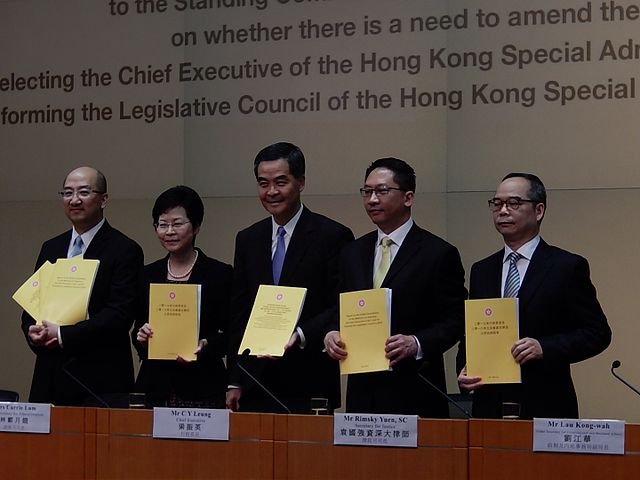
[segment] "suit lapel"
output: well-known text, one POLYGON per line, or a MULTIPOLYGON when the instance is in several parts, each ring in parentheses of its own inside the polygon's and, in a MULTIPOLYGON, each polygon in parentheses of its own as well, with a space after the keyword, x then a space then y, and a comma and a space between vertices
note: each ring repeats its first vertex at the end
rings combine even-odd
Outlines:
POLYGON ((254 260, 246 266, 251 269, 255 269, 259 274, 261 278, 258 279, 259 283, 264 284, 273 284, 272 262, 271 259, 272 254, 271 250, 272 246, 272 222, 271 217, 263 220, 257 233, 254 244, 249 246, 249 248, 255 248, 255 256, 248 256, 254 260))
POLYGON ((301 263, 309 246, 311 245, 315 230, 315 227, 311 217, 311 213, 307 208, 303 208, 302 213, 297 223, 287 249, 281 275, 280 284, 287 285, 293 277, 294 279, 298 267, 301 263))
POLYGON ((552 266, 551 255, 551 250, 546 243, 541 239, 539 244, 532 257, 523 282, 519 291, 518 296, 525 304, 529 304, 552 266))
POLYGON ((502 273, 504 253, 504 248, 491 257, 488 274, 489 276, 483 287, 489 290, 481 296, 484 298, 500 298, 502 291, 502 273))
POLYGON ((411 259, 415 258, 415 254, 422 248, 422 244, 424 237, 421 233, 421 229, 414 223, 403 242, 391 264, 386 276, 382 283, 381 287, 386 287, 411 259))
POLYGON ((189 282, 198 284, 202 284, 205 278, 206 278, 205 257, 204 253, 198 248, 195 249, 198 251, 198 258, 197 258, 189 278, 189 282))
POLYGON ((102 226, 96 233, 94 237, 84 253, 83 258, 92 259, 98 259, 102 250, 108 241, 109 235, 112 229, 112 228, 106 220, 102 226))
POLYGON ((377 237, 377 230, 366 235, 362 240, 362 248, 360 252, 360 260, 361 264, 356 271, 364 272, 364 284, 362 285, 362 289, 369 289, 373 288, 373 267, 377 237))
POLYGON ((49 256, 51 263, 55 262, 59 258, 67 258, 67 256, 71 240, 71 230, 70 230, 60 237, 60 241, 55 244, 54 248, 51 252, 47 252, 47 256, 49 256))

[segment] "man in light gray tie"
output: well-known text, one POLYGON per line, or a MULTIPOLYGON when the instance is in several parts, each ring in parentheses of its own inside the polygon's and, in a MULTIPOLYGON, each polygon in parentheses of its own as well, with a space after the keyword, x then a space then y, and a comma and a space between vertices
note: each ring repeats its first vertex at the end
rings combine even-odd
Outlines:
POLYGON ((88 318, 74 325, 60 326, 44 320, 42 325, 36 325, 34 319, 25 312, 22 316, 22 328, 29 346, 37 356, 29 398, 31 402, 53 403, 57 405, 82 405, 119 406, 124 403, 133 383, 133 371, 129 335, 136 311, 143 261, 142 250, 134 241, 110 226, 102 214, 108 202, 107 181, 102 173, 92 167, 80 167, 69 173, 65 179, 60 194, 64 211, 72 225, 72 229, 43 243, 36 265, 36 270, 47 261, 53 263, 60 258, 69 258, 81 255, 85 258, 100 260, 88 307, 88 318))
POLYGON ((484 385, 480 377, 466 376, 464 338, 460 343, 458 357, 459 385, 462 390, 474 391, 473 417, 501 418, 503 402, 520 404, 520 417, 529 419, 535 417, 578 418, 578 403, 570 372, 570 365, 599 354, 610 344, 611 332, 590 279, 588 262, 582 257, 547 244, 540 236, 540 226, 546 211, 547 201, 546 190, 539 177, 526 173, 510 173, 505 177, 488 203, 497 231, 502 235, 505 245, 503 249, 473 265, 470 276, 470 299, 518 296, 519 300, 519 331, 521 338, 511 347, 511 354, 522 369, 522 384, 484 385))

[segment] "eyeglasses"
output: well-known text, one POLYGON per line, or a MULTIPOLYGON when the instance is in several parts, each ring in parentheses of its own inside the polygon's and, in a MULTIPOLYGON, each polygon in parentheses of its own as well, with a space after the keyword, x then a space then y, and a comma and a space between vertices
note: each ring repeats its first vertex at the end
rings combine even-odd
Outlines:
POLYGON ((541 203, 534 200, 523 199, 519 197, 509 197, 506 201, 498 198, 494 198, 487 201, 490 209, 495 212, 502 210, 503 206, 506 206, 510 210, 517 210, 524 203, 530 203, 534 204, 541 203))
POLYGON ((365 187, 358 190, 363 198, 369 198, 374 192, 378 198, 380 196, 385 196, 389 194, 393 190, 401 191, 405 192, 408 190, 394 187, 379 187, 373 188, 369 187, 365 187))
POLYGON ((175 221, 177 222, 170 223, 160 222, 154 225, 156 230, 161 233, 167 232, 171 227, 175 231, 180 230, 186 226, 191 221, 175 221))
POLYGON ((64 200, 71 200, 76 194, 81 200, 87 199, 94 193, 101 194, 106 193, 101 191, 95 190, 88 188, 82 188, 78 190, 69 189, 65 189, 59 192, 60 197, 64 200))

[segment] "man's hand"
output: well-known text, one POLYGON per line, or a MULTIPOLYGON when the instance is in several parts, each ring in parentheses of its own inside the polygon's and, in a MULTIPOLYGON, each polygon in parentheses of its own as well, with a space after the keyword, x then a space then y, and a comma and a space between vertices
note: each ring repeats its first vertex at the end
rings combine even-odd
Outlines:
POLYGON ((465 366, 460 373, 458 377, 458 385, 461 390, 470 391, 477 389, 484 385, 481 377, 477 376, 471 377, 467 375, 467 370, 465 366))
POLYGON ((146 344, 148 341, 153 335, 153 331, 148 323, 146 323, 138 330, 136 338, 137 341, 142 344, 146 344))
POLYGON ((38 346, 44 346, 48 348, 55 348, 59 346, 58 337, 58 330, 59 326, 44 319, 42 325, 33 325, 29 327, 28 336, 32 344, 38 346))
POLYGON ((47 335, 46 328, 42 325, 30 325, 28 332, 28 336, 30 341, 33 345, 40 346, 44 345, 47 335))
POLYGON ((405 358, 414 357, 417 353, 417 344, 415 338, 412 336, 398 334, 390 337, 386 340, 385 347, 385 355, 390 361, 390 366, 392 366, 405 358))
POLYGON ((239 405, 242 392, 240 388, 232 388, 227 391, 226 396, 226 407, 230 410, 235 412, 239 410, 239 405))
POLYGON ((197 356, 196 360, 187 359, 183 357, 180 355, 177 356, 176 360, 178 363, 187 364, 197 360, 197 359, 202 351, 208 344, 208 343, 207 339, 200 339, 198 345, 198 346, 193 353, 197 356))
POLYGON ((529 337, 525 337, 517 341, 513 346, 511 350, 512 355, 516 362, 521 365, 532 360, 541 360, 543 357, 543 353, 542 348, 538 340, 529 337))
POLYGON ((43 324, 46 328, 48 338, 46 342, 45 341, 45 346, 52 349, 59 347, 59 340, 58 338, 59 326, 46 320, 43 320, 43 324))
POLYGON ((334 330, 327 333, 324 340, 325 350, 328 355, 332 358, 336 360, 343 360, 347 357, 347 353, 344 342, 342 342, 339 331, 334 330))
MULTIPOLYGON (((300 342, 300 338, 298 332, 294 331, 287 343, 284 347, 284 351, 285 353, 296 345, 300 342)), ((256 357, 262 359, 266 359, 275 361, 282 357, 275 356, 268 354, 256 355, 256 357)))

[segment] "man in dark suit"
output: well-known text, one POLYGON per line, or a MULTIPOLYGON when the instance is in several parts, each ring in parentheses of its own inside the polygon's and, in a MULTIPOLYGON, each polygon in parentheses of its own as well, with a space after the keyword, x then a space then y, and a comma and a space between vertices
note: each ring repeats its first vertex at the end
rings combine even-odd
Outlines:
POLYGON ((96 259, 100 261, 88 307, 88 319, 69 326, 60 326, 44 320, 42 325, 36 325, 34 319, 25 312, 22 316, 22 327, 28 343, 36 356, 36 360, 29 399, 32 402, 52 403, 58 405, 83 405, 124 403, 133 381, 133 370, 129 337, 129 331, 133 323, 143 259, 142 250, 136 243, 109 225, 102 215, 108 199, 106 179, 102 173, 90 167, 81 167, 72 171, 65 179, 61 193, 65 213, 74 228, 43 243, 36 265, 36 270, 48 260, 53 264, 57 259, 82 255, 87 259, 96 259), (84 384, 101 399, 94 398, 80 383, 84 384))
POLYGON ((496 229, 503 237, 505 245, 503 249, 473 265, 470 277, 470 299, 516 296, 519 298, 519 331, 521 338, 512 346, 511 353, 516 362, 521 365, 522 384, 483 385, 481 377, 470 377, 466 375, 463 339, 458 356, 458 366, 461 372, 458 379, 461 389, 473 391, 473 417, 501 418, 503 403, 515 403, 520 405, 520 417, 529 419, 535 417, 578 418, 578 403, 570 372, 570 365, 599 354, 610 344, 611 332, 590 279, 588 262, 582 257, 547 244, 539 235, 540 226, 546 210, 546 189, 537 176, 524 173, 511 173, 504 178, 489 203, 496 229))
POLYGON ((233 410, 283 413, 283 408, 277 403, 238 368, 237 361, 244 367, 293 412, 309 414, 311 397, 328 398, 330 409, 339 406, 339 375, 335 364, 322 353, 322 335, 326 328, 326 312, 337 304, 337 260, 340 249, 354 237, 348 228, 326 217, 312 212, 301 203, 300 196, 305 184, 305 159, 300 149, 293 144, 281 142, 271 145, 260 151, 253 162, 259 198, 271 216, 238 233, 235 248, 231 337, 229 353, 229 371, 231 387, 227 394, 227 407, 233 410), (237 358, 237 353, 258 288, 262 284, 275 284, 307 288, 306 298, 299 322, 282 358, 275 359, 248 357, 237 358))
MULTIPOLYGON (((340 260, 340 291, 354 291, 381 287, 392 289, 391 316, 391 335, 380 348, 384 348, 392 370, 381 372, 348 375, 347 412, 415 414, 425 417, 447 417, 448 411, 446 399, 430 385, 418 376, 419 372, 441 390, 446 390, 443 353, 455 344, 463 329, 465 289, 464 284, 464 272, 457 249, 442 239, 419 227, 412 221, 411 212, 415 189, 415 174, 412 168, 401 159, 383 158, 372 163, 366 171, 364 187, 360 190, 367 213, 378 229, 349 244, 343 251, 340 260)), ((342 341, 336 323, 325 337, 325 349, 331 357, 338 360, 346 358, 350 346, 342 341)))

